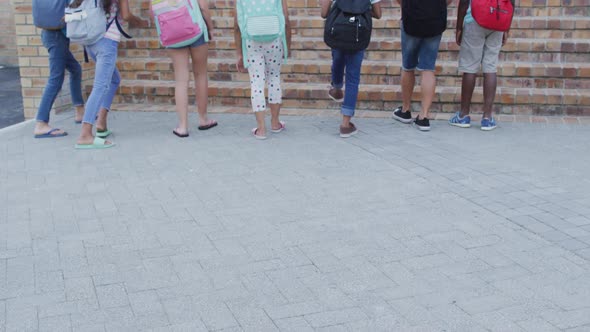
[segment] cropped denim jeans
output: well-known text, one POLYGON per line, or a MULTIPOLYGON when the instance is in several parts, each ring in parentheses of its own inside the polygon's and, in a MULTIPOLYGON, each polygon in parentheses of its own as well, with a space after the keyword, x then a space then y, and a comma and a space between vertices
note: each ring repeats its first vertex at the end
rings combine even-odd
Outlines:
POLYGON ((92 45, 86 46, 87 53, 95 60, 95 76, 92 91, 88 99, 83 119, 83 122, 94 125, 97 115, 101 108, 109 110, 120 83, 120 75, 116 67, 118 46, 118 42, 103 37, 100 41, 92 45))
POLYGON ((332 87, 339 89, 341 89, 345 86, 344 100, 341 107, 341 113, 346 116, 354 116, 358 95, 361 73, 361 68, 365 50, 363 50, 353 53, 344 52, 336 49, 332 49, 332 87), (346 76, 344 82, 344 74, 346 76))
POLYGON ((80 65, 69 49, 70 42, 61 30, 43 30, 41 34, 42 43, 48 51, 49 55, 49 69, 50 73, 37 113, 36 120, 40 122, 49 122, 50 118, 50 112, 63 84, 66 70, 70 73, 70 90, 73 106, 80 106, 84 105, 81 88, 81 80, 82 70, 80 65))

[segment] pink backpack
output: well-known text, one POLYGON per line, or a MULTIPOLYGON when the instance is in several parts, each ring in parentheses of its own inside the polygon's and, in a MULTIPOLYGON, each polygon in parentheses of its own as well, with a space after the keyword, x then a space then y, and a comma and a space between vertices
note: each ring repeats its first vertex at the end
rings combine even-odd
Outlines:
POLYGON ((155 24, 162 46, 176 48, 191 45, 205 34, 205 40, 208 41, 208 34, 205 33, 207 28, 198 5, 195 0, 151 0, 151 9, 155 19, 155 24))

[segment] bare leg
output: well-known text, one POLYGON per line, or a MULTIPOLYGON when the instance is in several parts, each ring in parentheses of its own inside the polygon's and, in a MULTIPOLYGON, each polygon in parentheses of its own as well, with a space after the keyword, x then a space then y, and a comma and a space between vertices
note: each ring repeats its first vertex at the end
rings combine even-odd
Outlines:
POLYGON ((256 135, 262 136, 266 136, 266 132, 265 121, 266 111, 258 111, 260 112, 255 112, 255 115, 257 123, 257 127, 256 135))
POLYGON ((271 115, 271 127, 273 130, 277 130, 281 128, 281 126, 279 116, 280 112, 281 104, 269 104, 271 115))
POLYGON ((470 106, 475 86, 476 78, 476 74, 470 73, 463 73, 462 79, 461 96, 461 109, 460 116, 463 117, 470 113, 470 106))
POLYGON ((350 120, 353 118, 350 116, 343 115, 342 123, 342 127, 350 127, 350 120))
POLYGON ((195 82, 195 86, 197 109, 199 117, 199 125, 203 126, 209 124, 208 113, 207 115, 208 97, 208 77, 207 68, 208 44, 204 44, 195 48, 190 48, 190 50, 192 61, 192 65, 195 82))
POLYGON ((95 123, 97 130, 102 131, 107 130, 108 126, 107 125, 107 120, 108 112, 105 108, 101 108, 98 114, 96 123, 95 123))
POLYGON ((421 91, 422 97, 421 95, 422 103, 421 101, 422 109, 420 114, 420 118, 429 118, 429 113, 435 94, 436 83, 436 79, 434 71, 422 71, 421 76, 422 74, 421 81, 421 91))
POLYGON ((412 95, 414 90, 415 82, 415 73, 413 70, 411 71, 402 70, 401 78, 402 92, 403 107, 402 111, 409 111, 411 108, 411 103, 412 95))
POLYGON ((484 96, 483 117, 486 118, 491 119, 492 115, 492 108, 496 93, 497 81, 497 77, 496 73, 484 73, 483 92, 484 96))
POLYGON ((179 120, 178 125, 175 130, 180 134, 184 134, 188 133, 188 102, 189 64, 189 50, 185 48, 180 49, 168 49, 168 54, 171 58, 173 63, 175 82, 175 108, 179 120))
POLYGON ((76 106, 75 117, 75 121, 77 122, 82 121, 83 117, 84 111, 85 110, 83 105, 79 105, 81 106, 76 106))

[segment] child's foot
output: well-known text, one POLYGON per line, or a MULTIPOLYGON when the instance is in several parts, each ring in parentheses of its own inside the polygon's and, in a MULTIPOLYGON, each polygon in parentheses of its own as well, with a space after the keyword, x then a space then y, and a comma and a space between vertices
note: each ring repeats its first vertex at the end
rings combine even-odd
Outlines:
POLYGON ((37 122, 34 129, 34 135, 36 138, 47 137, 62 137, 68 135, 66 134, 68 133, 63 130, 55 128, 52 128, 48 123, 42 122, 37 122))
POLYGON ((355 125, 351 122, 350 122, 348 127, 342 126, 341 124, 340 129, 340 137, 345 138, 351 137, 351 136, 355 135, 358 131, 355 125))
POLYGON ((420 116, 418 115, 415 120, 414 123, 419 130, 422 131, 429 131, 430 129, 430 124, 429 119, 425 117, 421 119, 419 118, 420 116))
POLYGON ((177 136, 177 137, 184 138, 189 137, 189 134, 187 129, 181 129, 177 128, 173 130, 173 134, 177 136))
POLYGON ((470 122, 471 120, 469 115, 466 115, 463 117, 460 116, 460 112, 456 112, 453 117, 449 119, 449 123, 450 125, 459 127, 464 128, 469 128, 470 126, 470 122))
POLYGON ((494 130, 497 126, 495 119, 493 117, 491 118, 483 118, 481 121, 481 130, 485 131, 489 131, 494 130))
POLYGON ((259 140, 263 140, 267 139, 266 134, 265 136, 265 131, 261 130, 257 128, 253 128, 251 132, 254 137, 259 140))
POLYGON ((98 138, 98 139, 92 136, 87 136, 89 137, 79 137, 76 143, 76 145, 84 146, 85 145, 94 145, 99 140, 105 145, 111 145, 114 143, 113 142, 106 140, 98 138))
POLYGON ((82 122, 84 113, 84 107, 82 106, 78 106, 80 107, 76 107, 75 114, 75 123, 79 124, 80 123, 82 122))
POLYGON ((283 131, 286 127, 285 128, 285 123, 279 120, 277 124, 271 124, 271 132, 275 133, 279 133, 283 131))
POLYGON ((334 88, 332 87, 328 92, 329 97, 333 100, 337 102, 342 102, 344 99, 344 94, 342 89, 338 88, 334 88))
POLYGON ((214 120, 208 120, 204 122, 201 122, 202 124, 198 126, 198 129, 201 130, 207 130, 212 128, 218 125, 218 123, 214 120))
POLYGON ((410 111, 409 110, 404 112, 403 110, 403 106, 399 106, 399 107, 395 109, 392 115, 392 118, 406 124, 408 124, 412 122, 412 115, 410 111))

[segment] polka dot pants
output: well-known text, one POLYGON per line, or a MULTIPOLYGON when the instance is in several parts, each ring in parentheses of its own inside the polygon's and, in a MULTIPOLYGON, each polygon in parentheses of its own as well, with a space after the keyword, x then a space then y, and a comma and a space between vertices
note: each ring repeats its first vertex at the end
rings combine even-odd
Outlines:
POLYGON ((249 67, 248 68, 251 86, 251 99, 253 111, 258 112, 266 110, 266 105, 264 89, 266 83, 268 86, 269 104, 280 104, 282 101, 282 96, 280 72, 280 68, 283 60, 283 46, 281 38, 278 38, 271 42, 265 42, 247 41, 247 53, 249 67))

